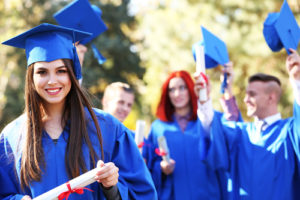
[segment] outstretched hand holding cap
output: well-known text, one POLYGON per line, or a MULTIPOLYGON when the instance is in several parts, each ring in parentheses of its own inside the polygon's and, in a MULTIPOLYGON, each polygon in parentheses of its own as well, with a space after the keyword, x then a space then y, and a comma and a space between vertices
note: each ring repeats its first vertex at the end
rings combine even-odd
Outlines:
POLYGON ((296 50, 290 49, 291 54, 287 57, 286 62, 286 67, 290 77, 290 79, 300 81, 300 57, 296 50))
POLYGON ((233 95, 232 90, 232 86, 234 78, 233 64, 230 60, 230 62, 226 63, 224 68, 222 69, 222 73, 220 78, 222 83, 223 81, 224 83, 224 78, 226 74, 227 77, 226 81, 227 87, 225 88, 224 97, 226 99, 228 99, 232 97, 233 95))

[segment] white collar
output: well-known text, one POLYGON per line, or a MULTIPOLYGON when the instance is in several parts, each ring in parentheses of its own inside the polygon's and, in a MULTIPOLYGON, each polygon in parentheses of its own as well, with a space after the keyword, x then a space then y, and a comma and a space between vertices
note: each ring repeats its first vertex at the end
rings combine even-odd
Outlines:
MULTIPOLYGON (((266 122, 267 124, 267 126, 269 126, 276 122, 277 121, 281 119, 281 115, 282 114, 278 113, 267 117, 263 119, 260 119, 266 122)), ((259 121, 259 120, 256 116, 255 121, 255 122, 259 121)))

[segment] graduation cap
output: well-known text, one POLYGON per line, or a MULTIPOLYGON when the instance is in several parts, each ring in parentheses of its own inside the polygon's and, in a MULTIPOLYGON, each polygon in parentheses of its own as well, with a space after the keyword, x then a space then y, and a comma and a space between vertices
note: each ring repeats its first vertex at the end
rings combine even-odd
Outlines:
POLYGON ((272 51, 277 52, 275 51, 280 51, 284 46, 288 54, 290 54, 289 49, 290 48, 297 50, 298 45, 300 37, 300 32, 299 27, 293 14, 286 0, 285 0, 283 4, 279 13, 277 12, 273 13, 269 13, 264 23, 263 34, 266 41, 266 42, 272 51))
MULTIPOLYGON (((80 42, 82 44, 86 44, 98 36, 102 33, 107 30, 107 26, 104 23, 101 18, 102 12, 100 8, 94 5, 91 5, 88 0, 76 0, 69 4, 65 7, 59 11, 54 14, 53 16, 57 22, 59 24, 66 27, 77 29, 82 31, 91 32, 93 36, 87 38, 80 42)), ((99 63, 104 63, 105 59, 98 50, 94 50, 95 47, 91 47, 93 48, 94 55, 98 60, 99 63), (104 60, 101 59, 104 58, 104 60)))
MULTIPOLYGON (((193 55, 196 62, 195 49, 195 45, 202 45, 204 46, 205 60, 205 66, 208 70, 208 68, 213 68, 219 65, 219 64, 224 66, 225 64, 229 62, 229 57, 226 45, 223 41, 203 27, 201 25, 203 40, 202 42, 197 42, 197 43, 193 45, 193 55)), ((224 89, 227 87, 226 82, 227 82, 227 78, 226 73, 224 76, 224 80, 222 84, 221 92, 224 93, 224 89)))
POLYGON ((220 39, 216 36, 210 32, 205 28, 202 26, 201 26, 203 38, 203 43, 204 47, 205 57, 206 68, 211 68, 215 67, 220 64, 221 65, 223 65, 229 62, 229 58, 227 48, 225 43, 220 39))
POLYGON ((44 23, 25 32, 2 43, 3 44, 19 48, 24 48, 26 53, 27 61, 27 66, 28 66, 36 62, 43 61, 50 62, 59 59, 69 59, 73 60, 74 68, 74 72, 77 79, 81 79, 81 68, 74 43, 83 39, 90 36, 91 34, 86 32, 80 31, 73 29, 63 27, 50 24, 44 23))

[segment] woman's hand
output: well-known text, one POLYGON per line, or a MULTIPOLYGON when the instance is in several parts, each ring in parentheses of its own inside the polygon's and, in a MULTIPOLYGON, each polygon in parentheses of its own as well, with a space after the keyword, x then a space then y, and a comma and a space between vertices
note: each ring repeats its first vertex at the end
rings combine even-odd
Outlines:
POLYGON ((194 77, 195 82, 194 87, 194 91, 201 104, 205 103, 209 98, 210 92, 210 82, 209 77, 210 76, 206 75, 207 79, 207 83, 206 83, 204 78, 198 73, 194 73, 193 77, 194 77), (202 102, 199 97, 199 94, 201 89, 206 89, 207 97, 206 101, 202 102))
POLYGON ((117 184, 118 182, 119 172, 118 174, 119 169, 120 168, 116 167, 114 163, 110 162, 103 164, 105 163, 101 160, 99 160, 97 164, 97 168, 99 168, 98 173, 97 171, 95 179, 100 183, 106 188, 112 187, 113 186, 117 184))
POLYGON ((167 161, 163 160, 160 162, 160 164, 162 172, 166 175, 171 175, 169 174, 173 173, 175 166, 175 161, 172 159, 171 158, 169 164, 167 161))

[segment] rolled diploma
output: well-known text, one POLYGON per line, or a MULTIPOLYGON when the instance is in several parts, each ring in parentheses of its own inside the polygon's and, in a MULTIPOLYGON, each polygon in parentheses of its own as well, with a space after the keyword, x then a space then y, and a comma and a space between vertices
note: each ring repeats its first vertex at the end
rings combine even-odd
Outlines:
MULTIPOLYGON (((204 46, 202 45, 197 45, 195 46, 196 64, 196 73, 199 74, 201 73, 199 72, 206 74, 205 69, 205 61, 204 46)), ((204 89, 200 89, 199 94, 199 100, 202 101, 207 101, 207 95, 206 88, 202 88, 204 89)), ((205 85, 204 85, 205 87, 207 86, 205 85)))
POLYGON ((167 155, 161 157, 163 157, 163 160, 168 161, 166 162, 170 163, 170 159, 168 146, 167 145, 165 136, 161 136, 157 138, 159 139, 158 140, 159 150, 165 152, 166 154, 167 155))
MULTIPOLYGON (((144 129, 146 124, 144 120, 137 120, 136 125, 135 137, 135 141, 137 145, 141 144, 144 140, 144 129)), ((139 148, 141 153, 142 153, 142 148, 139 148)))
MULTIPOLYGON (((97 180, 93 179, 95 178, 96 172, 100 169, 95 168, 94 169, 87 172, 69 181, 69 182, 71 189, 79 188, 80 187, 84 187, 93 183, 97 180)), ((43 194, 42 194, 32 200, 57 200, 59 195, 64 192, 68 192, 68 188, 66 184, 65 183, 61 185, 43 194)))

